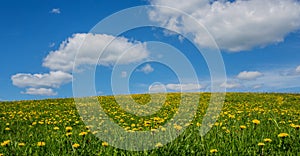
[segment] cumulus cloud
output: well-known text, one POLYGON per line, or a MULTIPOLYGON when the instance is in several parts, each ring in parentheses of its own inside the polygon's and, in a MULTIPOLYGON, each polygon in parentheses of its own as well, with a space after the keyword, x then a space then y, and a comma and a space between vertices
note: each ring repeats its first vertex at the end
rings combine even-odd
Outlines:
POLYGON ((167 89, 175 91, 198 91, 198 90, 203 88, 204 87, 199 84, 190 83, 186 84, 169 84, 163 85, 165 84, 159 84, 151 85, 149 88, 150 91, 153 92, 163 92, 167 89))
POLYGON ((60 71, 52 71, 48 74, 26 74, 20 73, 12 76, 11 79, 14 85, 18 87, 35 87, 33 88, 48 87, 57 88, 61 86, 61 85, 69 82, 72 80, 72 76, 71 74, 60 71))
POLYGON ((76 57, 76 68, 82 65, 95 65, 95 64, 107 66, 112 65, 118 61, 119 64, 127 64, 140 61, 148 57, 149 53, 146 48, 146 44, 136 41, 131 42, 127 38, 121 37, 115 37, 110 35, 102 34, 78 33, 67 39, 66 41, 62 42, 58 50, 54 51, 51 51, 49 55, 44 59, 43 66, 52 69, 50 70, 72 71, 74 63, 76 57), (105 50, 101 55, 100 59, 98 60, 100 53, 109 43, 111 43, 105 50), (76 55, 79 47, 80 47, 80 54, 76 55))
POLYGON ((296 69, 296 73, 300 73, 300 64, 296 69))
POLYGON ((187 84, 167 84, 166 87, 168 89, 178 91, 182 90, 183 91, 193 91, 201 89, 203 87, 199 84, 196 84, 191 83, 187 84))
POLYGON ((139 71, 144 72, 146 74, 148 74, 154 71, 154 70, 150 64, 146 64, 146 65, 142 67, 139 71))
POLYGON ((51 96, 57 95, 57 92, 54 92, 53 89, 41 88, 28 88, 27 87, 26 92, 21 92, 22 94, 35 95, 51 96))
MULTIPOLYGON (((221 49, 234 52, 249 50, 255 47, 262 47, 271 44, 282 42, 287 35, 300 29, 300 2, 295 0, 237 0, 233 2, 226 0, 218 0, 214 1, 208 0, 190 0, 187 2, 183 3, 179 0, 150 0, 150 3, 154 5, 164 5, 181 10, 194 17, 197 21, 205 26, 217 43, 221 49)), ((183 34, 194 34, 194 41, 201 46, 208 47, 214 47, 213 43, 208 38, 203 31, 191 25, 189 20, 183 15, 168 9, 163 9, 155 6, 153 10, 149 11, 149 16, 151 20, 158 22, 164 27, 178 31, 183 34)))
POLYGON ((242 71, 244 72, 240 72, 237 76, 238 79, 243 80, 253 80, 257 78, 262 76, 263 74, 257 71, 242 71))
POLYGON ((221 84, 220 87, 231 89, 238 88, 242 87, 241 86, 239 83, 232 82, 228 83, 230 82, 225 82, 221 84))
POLYGON ((61 13, 60 8, 54 8, 49 12, 55 14, 60 14, 61 13))

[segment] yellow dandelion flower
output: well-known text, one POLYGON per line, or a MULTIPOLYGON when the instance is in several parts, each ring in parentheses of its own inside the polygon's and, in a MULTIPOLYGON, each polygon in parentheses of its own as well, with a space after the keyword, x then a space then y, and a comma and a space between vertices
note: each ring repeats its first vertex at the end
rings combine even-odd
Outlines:
POLYGON ((259 145, 257 146, 264 146, 265 144, 261 142, 257 144, 259 145))
POLYGON ((72 145, 72 147, 77 148, 81 145, 80 144, 76 143, 72 145))
POLYGON ((241 129, 246 129, 246 126, 245 125, 241 125, 240 128, 241 129))
POLYGON ((260 124, 260 121, 256 119, 252 120, 252 122, 256 125, 260 124))
POLYGON ((4 154, 0 153, 0 156, 4 156, 4 154))
POLYGON ((210 153, 217 153, 219 151, 216 149, 212 149, 211 148, 210 153))
POLYGON ((37 124, 37 122, 33 122, 32 124, 33 126, 37 124))
POLYGON ((7 146, 10 142, 10 140, 7 140, 3 142, 2 141, 1 146, 7 146))
POLYGON ((10 124, 11 123, 6 123, 6 126, 9 126, 10 124))
POLYGON ((67 134, 66 132, 66 136, 71 136, 72 134, 72 132, 68 132, 67 134))
POLYGON ((289 136, 289 134, 287 133, 281 133, 277 135, 279 136, 277 137, 284 138, 289 136))
POLYGON ((66 127, 66 131, 71 131, 72 129, 72 127, 66 127))
POLYGON ((87 132, 82 132, 78 134, 80 135, 78 136, 84 136, 88 134, 87 132))
POLYGON ((273 141, 269 138, 265 138, 264 141, 267 142, 271 142, 273 141))
POLYGON ((46 143, 44 142, 39 142, 38 141, 37 146, 42 147, 40 146, 45 146, 46 143))
POLYGON ((175 124, 174 127, 176 130, 181 130, 182 128, 182 126, 178 125, 175 124))
POLYGON ((17 146, 25 146, 25 143, 21 142, 17 144, 19 145, 17 146))
POLYGON ((157 148, 163 147, 163 144, 159 142, 160 143, 158 143, 154 146, 157 148))
POLYGON ((300 125, 295 125, 295 127, 294 128, 298 130, 299 128, 300 130, 300 125))
POLYGON ((6 126, 5 131, 10 131, 11 130, 8 126, 7 128, 6 126))
POLYGON ((52 129, 56 130, 59 130, 59 127, 55 127, 52 129))
POLYGON ((102 142, 102 146, 107 147, 109 144, 106 142, 102 142))

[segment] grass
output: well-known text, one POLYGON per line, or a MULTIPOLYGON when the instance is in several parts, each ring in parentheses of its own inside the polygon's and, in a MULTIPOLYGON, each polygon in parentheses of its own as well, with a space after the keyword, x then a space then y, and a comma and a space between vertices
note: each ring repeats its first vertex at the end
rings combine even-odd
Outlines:
MULTIPOLYGON (((116 101, 114 97, 110 96, 97 97, 105 113, 111 118, 107 119, 103 114, 92 113, 96 110, 88 109, 89 103, 81 102, 78 98, 75 105, 74 99, 54 99, 31 101, 0 102, 0 155, 300 155, 300 94, 294 94, 234 93, 227 93, 223 108, 216 123, 209 125, 211 129, 205 136, 201 136, 199 131, 211 96, 209 93, 199 93, 200 101, 186 97, 188 106, 199 104, 195 116, 189 116, 192 120, 183 120, 175 121, 172 119, 180 110, 180 103, 181 97, 179 93, 169 93, 161 108, 152 108, 159 111, 151 115, 140 116, 127 112, 138 110, 141 114, 145 113, 142 108, 147 107, 146 103, 150 101, 150 95, 126 95, 119 97, 124 103, 130 103, 131 96, 138 104, 133 108, 128 106, 125 111, 116 101), (99 129, 93 125, 85 125, 81 119, 89 120, 85 123, 93 123, 102 124, 103 122, 110 121, 116 123, 128 132, 147 131, 152 133, 167 132, 172 132, 180 134, 176 139, 162 146, 165 143, 163 138, 154 143, 158 148, 146 151, 130 151, 116 148, 94 135, 103 136, 115 134, 115 129, 99 129), (80 116, 76 108, 80 108, 80 116), (169 126, 172 130, 165 130, 169 126)), ((121 142, 122 138, 115 137, 114 143, 121 142)), ((151 144, 150 140, 140 139, 141 144, 149 142, 151 144)), ((183 107, 190 113, 189 107, 183 107)))

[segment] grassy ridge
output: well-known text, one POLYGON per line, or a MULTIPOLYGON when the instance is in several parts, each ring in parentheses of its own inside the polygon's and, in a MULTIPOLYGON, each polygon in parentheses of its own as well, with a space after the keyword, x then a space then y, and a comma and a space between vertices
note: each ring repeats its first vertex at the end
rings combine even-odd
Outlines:
MULTIPOLYGON (((300 155, 300 94, 276 94, 242 93, 227 93, 225 103, 217 122, 211 125, 211 129, 205 136, 201 137, 199 131, 204 116, 210 99, 210 93, 200 93, 200 101, 196 115, 190 123, 179 123, 172 125, 175 130, 186 129, 178 138, 164 146, 157 142, 157 148, 149 151, 137 152, 121 150, 110 146, 109 143, 102 141, 93 135, 99 133, 111 133, 107 132, 96 131, 89 125, 84 125, 78 113, 73 99, 57 99, 34 101, 0 102, 0 155, 115 155, 228 155, 300 155)), ((127 131, 151 131, 156 132, 165 131, 165 124, 171 121, 173 116, 177 113, 179 107, 181 96, 177 93, 169 93, 161 109, 153 115, 140 117, 126 112, 118 104, 112 96, 100 97, 98 99, 103 109, 113 121, 122 127, 127 131)), ((132 98, 138 103, 142 105, 150 101, 150 95, 132 95, 132 98)), ((122 96, 124 102, 131 98, 130 96, 122 96)), ((101 122, 101 117, 97 117, 97 122, 101 122)))

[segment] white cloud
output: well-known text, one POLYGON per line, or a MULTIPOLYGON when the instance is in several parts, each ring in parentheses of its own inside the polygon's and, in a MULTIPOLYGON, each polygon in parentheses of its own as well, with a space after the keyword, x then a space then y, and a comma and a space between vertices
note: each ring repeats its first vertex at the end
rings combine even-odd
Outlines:
POLYGON ((148 89, 150 93, 162 93, 166 92, 166 88, 165 85, 161 84, 156 84, 149 86, 149 88, 148 89))
POLYGON ((48 74, 26 74, 20 73, 12 76, 11 79, 14 85, 18 87, 32 87, 36 88, 45 87, 57 88, 61 86, 61 85, 70 82, 72 79, 72 75, 69 75, 71 74, 60 71, 56 71, 54 72, 52 71, 48 74))
POLYGON ((154 70, 150 64, 146 64, 146 65, 142 67, 139 71, 141 71, 145 73, 146 74, 148 74, 154 71, 154 70))
POLYGON ((244 72, 240 72, 237 76, 238 79, 245 80, 253 80, 257 78, 262 76, 263 74, 257 71, 242 71, 244 72))
POLYGON ((166 88, 167 89, 175 91, 199 91, 197 90, 204 88, 199 84, 189 83, 187 84, 169 84, 163 85, 165 84, 159 84, 151 85, 149 88, 150 91, 153 92, 165 92, 166 88))
POLYGON ((57 95, 57 92, 54 92, 53 89, 41 88, 28 88, 27 87, 26 92, 20 92, 23 94, 33 95, 37 95, 52 96, 57 95))
POLYGON ((49 12, 55 14, 60 14, 61 13, 60 8, 54 8, 49 12))
POLYGON ((126 71, 122 71, 121 73, 121 77, 124 78, 128 77, 127 76, 127 72, 126 71))
MULTIPOLYGON (((194 17, 197 21, 205 26, 212 35, 221 49, 234 52, 246 50, 249 50, 255 47, 262 47, 271 44, 282 42, 287 35, 300 29, 300 2, 295 0, 237 0, 234 2, 230 2, 227 0, 217 0, 212 2, 211 0, 190 0, 187 2, 183 2, 179 0, 150 0, 150 3, 154 5, 163 5, 178 9, 179 9, 194 17)), ((180 14, 176 12, 156 7, 154 10, 149 11, 149 15, 151 20, 158 22, 164 27, 176 30, 183 34, 194 34, 194 41, 201 46, 209 47, 213 47, 212 43, 207 38, 201 30, 190 24, 190 21, 180 14)))
POLYGON ((251 88, 254 89, 258 89, 262 88, 263 85, 262 84, 259 84, 255 85, 251 88))
POLYGON ((53 42, 49 44, 50 49, 51 48, 55 46, 55 43, 53 42))
POLYGON ((300 73, 300 64, 296 69, 296 73, 300 73))
POLYGON ((242 87, 241 86, 239 83, 231 82, 232 83, 227 82, 225 82, 221 84, 220 87, 231 89, 238 88, 242 87))
POLYGON ((62 42, 58 50, 54 51, 51 51, 49 55, 44 59, 43 66, 52 69, 50 70, 72 71, 75 58, 77 59, 76 63, 76 68, 82 65, 95 65, 95 64, 107 66, 112 65, 118 61, 119 64, 126 64, 140 61, 148 57, 149 52, 147 51, 146 44, 137 41, 131 42, 126 38, 122 37, 115 37, 110 35, 100 34, 82 33, 78 33, 67 39, 66 41, 62 42), (111 42, 110 46, 108 46, 102 54, 98 63, 99 53, 111 42), (79 46, 80 48, 80 53, 76 56, 79 46), (120 58, 118 57, 123 56, 120 58))
POLYGON ((191 83, 187 84, 167 84, 166 87, 168 89, 178 91, 182 90, 183 91, 195 91, 200 89, 203 87, 199 84, 196 84, 191 83))

